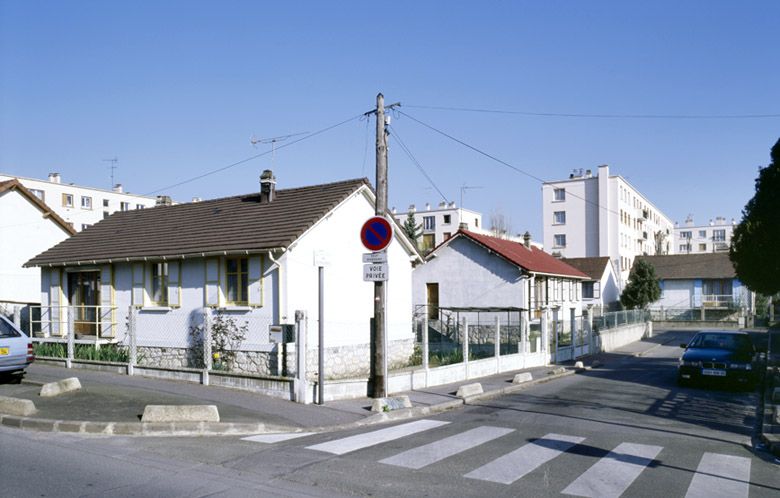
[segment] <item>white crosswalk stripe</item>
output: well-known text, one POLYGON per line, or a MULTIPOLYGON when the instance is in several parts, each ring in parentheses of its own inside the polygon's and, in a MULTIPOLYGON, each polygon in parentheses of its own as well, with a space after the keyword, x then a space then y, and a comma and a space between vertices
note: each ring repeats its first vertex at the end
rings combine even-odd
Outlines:
POLYGON ((342 455, 354 451, 390 441, 438 427, 449 424, 449 422, 424 419, 388 428, 339 439, 307 447, 308 449, 326 452, 338 455, 342 455))
POLYGON ((685 498, 711 498, 724 497, 735 498, 748 497, 751 462, 749 458, 711 453, 705 453, 702 458, 688 490, 685 498))
POLYGON ((242 438, 242 440, 261 443, 270 444, 308 436, 314 434, 310 432, 302 432, 298 433, 275 433, 255 435, 242 438))
POLYGON ((453 436, 403 452, 380 461, 380 463, 414 469, 419 469, 495 439, 514 431, 513 429, 485 426, 481 426, 453 436))
POLYGON ((466 478, 476 479, 505 484, 510 484, 526 475, 542 465, 560 455, 576 444, 580 443, 586 438, 550 433, 541 438, 499 458, 465 475, 466 478))
POLYGON ((607 498, 620 496, 652 461, 663 448, 659 446, 646 445, 631 443, 621 443, 612 451, 602 458, 563 490, 564 494, 589 497, 607 498))

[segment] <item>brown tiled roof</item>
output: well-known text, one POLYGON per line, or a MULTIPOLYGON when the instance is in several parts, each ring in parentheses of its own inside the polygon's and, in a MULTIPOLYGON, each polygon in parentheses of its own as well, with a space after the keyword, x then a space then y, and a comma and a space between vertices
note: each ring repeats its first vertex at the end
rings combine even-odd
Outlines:
POLYGON ((498 254, 507 260, 531 272, 559 276, 564 276, 585 279, 589 278, 586 274, 543 251, 533 246, 527 248, 524 244, 463 230, 459 230, 455 235, 466 237, 498 254))
POLYGON ((682 255, 641 256, 636 258, 649 262, 654 268, 656 276, 662 280, 683 279, 694 279, 703 278, 707 279, 734 278, 736 274, 727 252, 720 253, 710 253, 682 255))
POLYGON ((58 265, 149 258, 172 258, 221 253, 258 252, 288 246, 325 215, 362 186, 370 187, 367 179, 355 179, 335 183, 288 189, 278 190, 272 203, 260 203, 259 192, 251 194, 198 202, 121 212, 117 212, 51 248, 27 262, 26 266, 58 265))
POLYGON ((610 264, 610 257, 603 257, 570 258, 562 258, 562 261, 576 268, 589 276, 591 280, 600 280, 604 273, 606 266, 610 264))
POLYGON ((43 213, 44 217, 52 219, 53 222, 61 227, 68 235, 72 235, 76 233, 75 229, 63 219, 54 212, 46 203, 41 200, 25 187, 16 179, 0 182, 0 193, 8 191, 17 191, 31 202, 43 213))

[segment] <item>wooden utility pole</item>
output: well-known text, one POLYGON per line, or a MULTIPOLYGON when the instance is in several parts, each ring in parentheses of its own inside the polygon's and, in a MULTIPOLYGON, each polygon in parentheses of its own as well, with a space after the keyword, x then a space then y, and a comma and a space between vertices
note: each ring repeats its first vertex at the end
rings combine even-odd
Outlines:
MULTIPOLYGON (((377 280, 374 284, 374 316, 371 339, 371 376, 372 398, 381 398, 387 396, 386 388, 385 367, 386 363, 385 350, 386 333, 385 326, 385 282, 377 280)), ((387 210, 388 189, 387 180, 387 135, 385 126, 384 101, 384 96, 380 92, 377 96, 376 113, 376 198, 375 215, 384 216, 387 210)))

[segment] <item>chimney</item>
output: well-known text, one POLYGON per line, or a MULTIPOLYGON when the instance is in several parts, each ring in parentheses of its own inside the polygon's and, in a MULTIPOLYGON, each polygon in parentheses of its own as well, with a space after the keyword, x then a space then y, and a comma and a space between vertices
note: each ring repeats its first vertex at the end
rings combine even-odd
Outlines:
POLYGON ((426 203, 425 206, 426 211, 430 211, 431 210, 431 206, 430 203, 426 203))
POLYGON ((272 203, 275 197, 275 190, 276 180, 271 170, 264 170, 260 176, 260 203, 272 203))
POLYGON ((438 208, 442 209, 446 207, 446 202, 442 201, 438 203, 438 208))
POLYGON ((193 197, 192 200, 193 203, 201 202, 202 200, 202 198, 200 197, 193 197))
POLYGON ((158 206, 171 206, 172 204, 172 200, 170 196, 164 195, 158 195, 156 199, 156 201, 155 205, 158 206))
POLYGON ((60 184, 61 182, 61 177, 59 173, 57 172, 50 172, 48 176, 48 181, 52 183, 60 184))
POLYGON ((113 192, 119 193, 123 193, 123 185, 121 184, 115 184, 113 188, 112 187, 113 192))
POLYGON ((408 212, 412 213, 416 212, 416 208, 415 204, 410 204, 408 210, 408 212))
POLYGON ((530 248, 531 244, 531 236, 529 232, 527 230, 523 235, 523 243, 526 248, 530 248))

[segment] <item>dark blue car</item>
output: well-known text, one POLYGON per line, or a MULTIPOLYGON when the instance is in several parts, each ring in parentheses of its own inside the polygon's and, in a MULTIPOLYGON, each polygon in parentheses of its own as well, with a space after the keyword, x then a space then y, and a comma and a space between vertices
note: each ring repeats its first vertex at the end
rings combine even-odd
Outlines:
POLYGON ((756 352, 749 335, 745 332, 735 331, 701 331, 694 336, 690 343, 679 345, 686 350, 679 360, 678 373, 678 384, 683 385, 696 381, 709 380, 732 384, 747 387, 752 387, 755 379, 754 358, 756 352))

